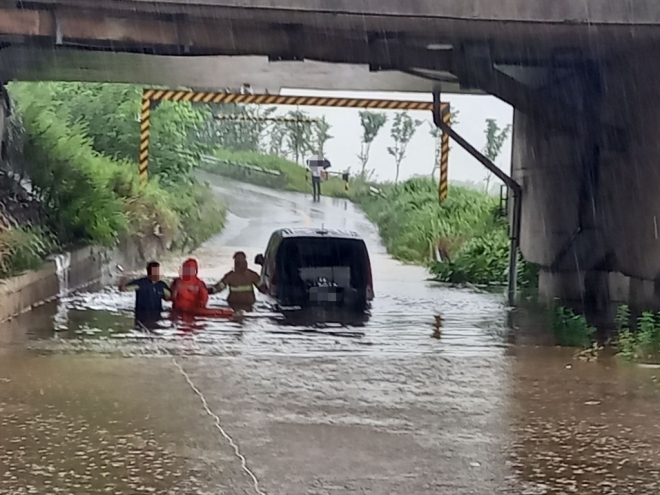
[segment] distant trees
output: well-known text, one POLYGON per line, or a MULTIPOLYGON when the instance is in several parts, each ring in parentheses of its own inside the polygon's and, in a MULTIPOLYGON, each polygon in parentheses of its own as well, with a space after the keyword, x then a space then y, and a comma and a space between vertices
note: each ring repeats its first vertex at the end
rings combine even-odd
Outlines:
POLYGON ((276 111, 275 107, 263 107, 252 105, 220 104, 212 104, 208 106, 211 111, 211 118, 207 120, 205 125, 199 134, 199 139, 211 144, 238 151, 260 151, 263 134, 269 127, 269 123, 266 119, 270 118, 276 111))
POLYGON ((299 110, 288 112, 285 117, 287 120, 281 123, 285 130, 285 135, 284 139, 285 147, 285 151, 293 158, 296 163, 300 163, 304 160, 305 154, 313 149, 313 132, 311 119, 307 113, 299 110))
MULTIPOLYGON (((494 163, 495 163, 501 153, 502 148, 508 137, 511 131, 511 126, 510 124, 501 129, 495 119, 486 119, 486 125, 485 132, 487 143, 481 152, 494 163)), ((490 192, 490 183, 492 179, 492 173, 488 172, 484 179, 486 193, 490 192)))
POLYGON ((384 113, 364 111, 359 113, 362 130, 361 150, 357 157, 360 161, 361 167, 360 177, 365 178, 366 171, 366 167, 368 163, 371 145, 387 121, 387 117, 384 113))
POLYGON ((323 158, 325 157, 325 148, 328 141, 334 137, 329 133, 331 126, 327 121, 325 116, 317 120, 313 128, 314 139, 313 152, 319 155, 323 158))
POLYGON ((395 184, 398 180, 400 171, 400 166, 406 154, 407 148, 418 127, 421 125, 421 121, 412 119, 407 112, 401 112, 396 114, 393 123, 390 134, 393 141, 394 145, 387 148, 388 153, 394 158, 396 167, 395 184))

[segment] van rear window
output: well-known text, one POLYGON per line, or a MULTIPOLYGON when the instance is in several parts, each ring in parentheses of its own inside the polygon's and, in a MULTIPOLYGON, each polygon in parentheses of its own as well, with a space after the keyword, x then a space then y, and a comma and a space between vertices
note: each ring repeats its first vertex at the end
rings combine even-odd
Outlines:
POLYGON ((297 237, 283 240, 277 255, 278 272, 287 278, 296 277, 306 278, 323 277, 330 278, 323 268, 331 268, 332 278, 341 280, 353 287, 365 287, 367 282, 369 258, 363 241, 358 239, 316 238, 297 237))
POLYGON ((280 252, 287 258, 296 260, 298 267, 303 268, 334 266, 347 266, 353 264, 362 264, 366 261, 364 257, 365 249, 362 240, 344 239, 322 238, 293 238, 284 240, 280 252))

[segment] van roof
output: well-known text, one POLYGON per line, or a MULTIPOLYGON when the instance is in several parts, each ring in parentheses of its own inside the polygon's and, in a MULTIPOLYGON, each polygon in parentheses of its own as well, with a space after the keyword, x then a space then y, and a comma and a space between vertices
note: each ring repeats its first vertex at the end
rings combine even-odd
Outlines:
POLYGON ((284 238, 307 237, 339 238, 348 239, 356 239, 361 240, 362 238, 359 234, 353 231, 334 229, 316 228, 318 229, 308 228, 287 228, 285 229, 280 229, 275 232, 279 233, 284 238))

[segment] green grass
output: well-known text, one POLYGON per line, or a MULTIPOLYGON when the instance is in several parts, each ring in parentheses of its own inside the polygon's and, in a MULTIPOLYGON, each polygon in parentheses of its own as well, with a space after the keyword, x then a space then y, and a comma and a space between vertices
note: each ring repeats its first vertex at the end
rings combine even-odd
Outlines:
POLYGON ((597 332, 595 328, 589 325, 584 315, 576 314, 570 309, 553 304, 550 308, 550 320, 556 343, 561 346, 570 347, 574 347, 586 349, 593 345, 593 335, 597 332))
POLYGON ((26 271, 40 269, 46 256, 58 249, 57 243, 48 233, 37 227, 19 227, 0 231, 0 279, 16 276, 26 271))
MULTIPOLYGON (((501 285, 507 283, 509 254, 508 221, 502 215, 498 198, 470 188, 450 185, 448 197, 441 205, 438 201, 437 183, 429 178, 416 178, 397 185, 390 184, 380 185, 381 195, 370 195, 366 187, 353 187, 353 198, 363 209, 371 221, 377 225, 382 239, 390 254, 403 261, 426 265, 438 281, 457 284, 501 285), (435 259, 435 250, 442 250, 450 259, 440 261, 435 259)), ((538 272, 537 267, 519 258, 519 286, 530 287, 537 285, 538 272)))
MULTIPOLYGON (((306 168, 293 162, 275 155, 266 155, 254 152, 240 151, 233 151, 225 149, 218 149, 215 153, 215 157, 219 160, 254 166, 281 172, 286 180, 280 182, 276 180, 250 177, 245 177, 241 179, 261 185, 269 186, 291 191, 312 194, 311 184, 306 172, 306 168)), ((322 194, 325 196, 346 198, 350 197, 350 192, 345 191, 344 182, 339 178, 331 177, 322 184, 322 194)), ((219 167, 203 162, 199 167, 211 173, 219 173, 219 167)))
POLYGON ((618 308, 616 319, 616 327, 618 335, 617 344, 618 355, 627 361, 645 362, 660 363, 660 315, 652 312, 644 312, 636 319, 636 328, 630 328, 630 311, 627 305, 623 305, 618 308))

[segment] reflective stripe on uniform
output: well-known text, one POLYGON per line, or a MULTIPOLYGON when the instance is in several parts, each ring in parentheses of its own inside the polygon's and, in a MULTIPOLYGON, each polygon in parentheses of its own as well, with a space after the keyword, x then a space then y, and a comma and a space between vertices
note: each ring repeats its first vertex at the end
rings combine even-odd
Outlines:
POLYGON ((244 285, 242 286, 230 286, 229 288, 230 292, 250 292, 254 289, 252 285, 244 285))

